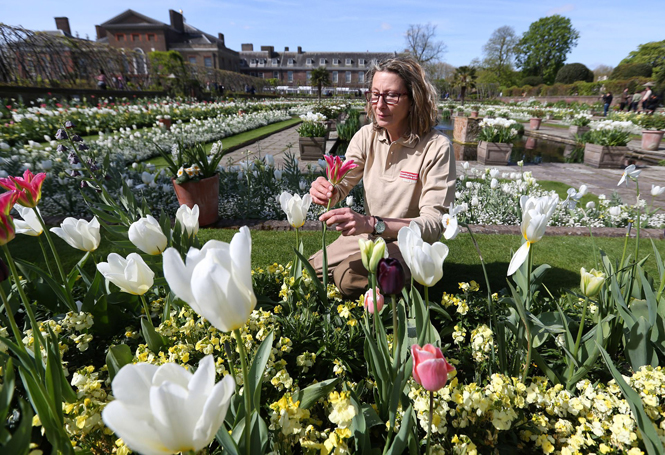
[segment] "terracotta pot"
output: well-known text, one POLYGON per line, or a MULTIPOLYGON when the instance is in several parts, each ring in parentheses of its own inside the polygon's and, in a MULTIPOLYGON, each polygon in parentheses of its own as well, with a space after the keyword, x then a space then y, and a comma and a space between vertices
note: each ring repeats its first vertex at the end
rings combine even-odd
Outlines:
POLYGON ((630 149, 626 146, 615 146, 611 147, 588 143, 586 143, 584 151, 584 164, 598 168, 620 168, 624 167, 624 156, 630 149))
POLYGON ((542 120, 541 118, 531 118, 530 121, 530 128, 533 130, 538 130, 540 127, 542 120))
POLYGON ((525 149, 532 150, 536 148, 537 142, 536 138, 532 137, 528 137, 525 144, 525 149))
POLYGON ((481 141, 478 143, 477 156, 478 162, 485 165, 507 165, 509 161, 513 146, 513 143, 496 143, 481 141))
POLYGON ((578 135, 580 136, 584 134, 590 130, 591 129, 587 126, 579 126, 571 125, 569 128, 569 136, 571 139, 575 139, 578 135))
POLYGON ((642 138, 641 147, 646 150, 650 151, 654 151, 658 150, 661 141, 665 132, 665 131, 652 131, 646 130, 642 132, 642 138))
POLYGON ((172 120, 171 119, 161 118, 163 119, 159 119, 159 123, 163 125, 164 126, 166 130, 170 130, 172 124, 172 120))
POLYGON ((191 208, 197 203, 199 207, 199 222, 200 226, 206 226, 215 223, 219 217, 218 211, 219 197, 219 175, 215 174, 214 176, 197 181, 191 181, 181 184, 177 184, 173 178, 172 181, 177 198, 180 205, 184 204, 191 208))
POLYGON ((314 161, 319 159, 323 159, 325 152, 326 141, 325 137, 300 137, 299 141, 300 159, 307 161, 314 161))
POLYGON ((473 118, 477 118, 478 116, 478 111, 471 111, 470 113, 470 117, 473 118))

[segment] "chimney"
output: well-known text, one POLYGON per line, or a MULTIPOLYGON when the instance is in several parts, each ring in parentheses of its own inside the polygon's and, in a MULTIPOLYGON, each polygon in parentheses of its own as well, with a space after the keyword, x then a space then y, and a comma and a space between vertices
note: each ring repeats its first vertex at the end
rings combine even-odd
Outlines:
POLYGON ((249 43, 243 43, 245 44, 241 44, 241 51, 253 51, 253 44, 249 43))
POLYGON ((178 12, 173 10, 169 10, 169 11, 171 26, 172 27, 181 33, 184 32, 184 19, 182 14, 178 12))
POLYGON ((60 30, 66 34, 67 35, 71 36, 71 31, 68 18, 66 17, 55 17, 56 29, 60 30))
POLYGON ((289 47, 285 47, 284 52, 289 52, 289 47))
POLYGON ((274 46, 261 46, 261 51, 263 52, 267 52, 269 57, 272 57, 274 53, 274 46))
POLYGON ((102 27, 99 25, 97 25, 95 26, 96 30, 97 40, 99 40, 105 37, 106 37, 106 30, 102 27))
POLYGON ((222 45, 226 45, 225 44, 224 34, 222 33, 218 33, 218 38, 221 42, 222 45))
POLYGON ((302 48, 301 46, 298 46, 298 54, 302 54, 303 53, 302 48))

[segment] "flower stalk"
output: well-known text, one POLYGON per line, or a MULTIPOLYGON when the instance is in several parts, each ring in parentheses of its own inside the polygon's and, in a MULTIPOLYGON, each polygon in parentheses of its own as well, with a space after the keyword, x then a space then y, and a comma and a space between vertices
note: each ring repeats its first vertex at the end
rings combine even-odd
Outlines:
POLYGON ((251 455, 250 443, 251 441, 251 429, 250 425, 251 421, 251 392, 249 389, 249 371, 247 363, 247 356, 245 347, 241 336, 240 329, 234 329, 233 333, 237 343, 240 357, 243 376, 243 386, 244 390, 243 395, 245 407, 245 426, 244 430, 246 454, 251 455))

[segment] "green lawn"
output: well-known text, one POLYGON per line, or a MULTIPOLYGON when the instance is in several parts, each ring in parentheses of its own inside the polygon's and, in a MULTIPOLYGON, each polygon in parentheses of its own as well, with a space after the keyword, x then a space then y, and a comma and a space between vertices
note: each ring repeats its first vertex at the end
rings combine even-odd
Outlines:
MULTIPOLYGON (((587 237, 547 236, 534 245, 534 265, 546 263, 552 267, 545 281, 546 286, 555 294, 579 287, 579 267, 595 268, 592 239, 587 237)), ((476 280, 484 289, 484 278, 478 255, 468 234, 460 234, 456 239, 444 242, 449 246, 450 252, 444 264, 444 277, 433 293, 433 297, 443 292, 458 292, 458 282, 476 280)), ((485 260, 492 291, 498 291, 506 286, 506 272, 513 252, 519 248, 522 238, 515 235, 475 235, 485 260)), ((294 232, 252 231, 252 267, 264 267, 275 262, 286 263, 293 259, 294 232)), ((10 250, 15 257, 33 261, 43 267, 43 257, 37 239, 20 235, 9 243, 10 250)), ((624 242, 623 238, 595 238, 597 247, 602 249, 613 259, 620 259, 624 242)), ((66 269, 70 270, 84 254, 72 248, 56 237, 55 241, 66 269)), ((199 233, 202 242, 213 239, 229 242, 236 231, 224 229, 202 229, 199 233)), ((305 256, 309 256, 320 249, 321 232, 302 232, 305 256)), ((647 271, 652 274, 657 272, 651 242, 642 239, 639 258, 650 256, 646 264, 647 271)), ((97 261, 103 261, 113 249, 109 243, 104 243, 95 253, 97 261)), ((665 257, 665 240, 657 240, 656 244, 661 256, 665 257)), ((339 235, 335 232, 329 232, 327 238, 331 243, 339 235)), ((634 239, 630 239, 628 249, 631 254, 634 250, 634 239)))
MULTIPOLYGON (((302 120, 296 117, 282 122, 275 123, 249 131, 228 137, 222 139, 223 149, 225 150, 229 150, 233 148, 239 148, 283 129, 300 123, 302 120)), ((160 156, 146 160, 147 163, 152 163, 158 168, 164 168, 167 166, 165 160, 160 156)), ((209 143, 204 146, 208 152, 211 148, 213 143, 209 143)))

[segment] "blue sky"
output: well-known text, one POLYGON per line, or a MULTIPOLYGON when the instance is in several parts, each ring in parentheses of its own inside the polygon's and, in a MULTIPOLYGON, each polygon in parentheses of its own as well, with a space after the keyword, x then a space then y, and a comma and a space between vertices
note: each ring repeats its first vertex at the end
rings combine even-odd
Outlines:
POLYGON ((32 30, 54 30, 54 16, 69 16, 72 31, 78 31, 81 37, 95 37, 94 25, 102 23, 129 8, 163 22, 169 23, 168 9, 182 10, 188 23, 211 34, 224 33, 228 47, 239 51, 241 43, 253 43, 256 50, 262 45, 272 45, 279 51, 286 46, 293 50, 302 45, 304 51, 400 51, 404 49, 404 34, 409 25, 430 22, 437 25, 437 39, 444 41, 449 48, 443 60, 455 66, 468 64, 474 57, 482 57, 482 47, 495 29, 505 25, 512 26, 520 37, 531 23, 546 15, 561 14, 570 18, 574 27, 581 33, 578 45, 568 57, 568 63, 581 62, 592 69, 601 63, 614 66, 641 43, 665 39, 661 24, 665 13, 665 0, 645 0, 634 3, 616 0, 595 1, 473 0, 394 0, 374 1, 342 0, 331 1, 261 0, 227 1, 221 0, 115 0, 100 2, 77 0, 0 0, 0 21, 12 25, 21 25, 32 30))

